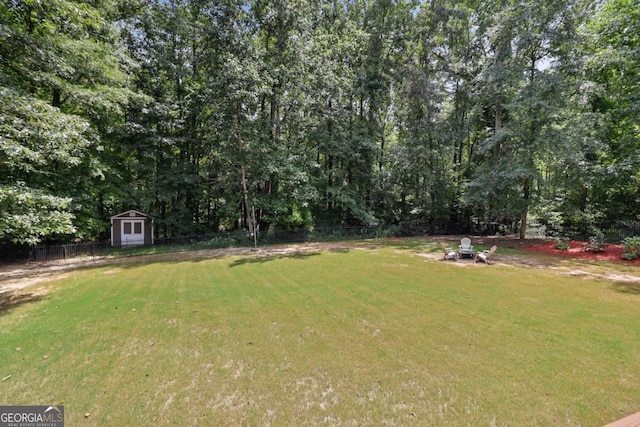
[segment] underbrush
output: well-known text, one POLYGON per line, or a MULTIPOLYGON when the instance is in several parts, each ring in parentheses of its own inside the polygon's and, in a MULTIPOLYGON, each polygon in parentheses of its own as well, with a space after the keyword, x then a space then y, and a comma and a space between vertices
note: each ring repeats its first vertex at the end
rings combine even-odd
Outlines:
POLYGON ((622 244, 623 248, 622 258, 626 260, 632 260, 636 259, 640 257, 640 236, 635 236, 633 237, 629 237, 625 238, 622 244))

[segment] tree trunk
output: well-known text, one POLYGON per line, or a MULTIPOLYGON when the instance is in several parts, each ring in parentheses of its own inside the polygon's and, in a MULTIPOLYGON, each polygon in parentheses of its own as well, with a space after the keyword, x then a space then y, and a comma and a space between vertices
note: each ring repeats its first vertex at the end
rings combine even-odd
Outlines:
POLYGON ((519 235, 520 240, 525 240, 527 225, 528 209, 530 194, 530 178, 526 177, 523 189, 523 203, 524 203, 521 215, 521 219, 519 235))
MULTIPOLYGON (((245 224, 251 233, 255 232, 254 225, 253 210, 249 203, 249 194, 246 176, 246 170, 243 161, 240 161, 241 181, 243 196, 245 219, 245 224)), ((238 103, 236 113, 236 137, 238 141, 238 148, 240 153, 242 154, 244 147, 242 136, 242 107, 240 103, 238 103)))
POLYGON ((52 106, 58 108, 60 108, 62 105, 61 92, 59 88, 53 88, 52 101, 52 106))
MULTIPOLYGON (((500 131, 502 127, 502 121, 503 111, 502 98, 499 93, 496 98, 495 111, 495 135, 497 136, 500 131)), ((498 136, 498 139, 495 144, 493 148, 493 157, 494 165, 499 162, 501 147, 501 142, 498 136)))

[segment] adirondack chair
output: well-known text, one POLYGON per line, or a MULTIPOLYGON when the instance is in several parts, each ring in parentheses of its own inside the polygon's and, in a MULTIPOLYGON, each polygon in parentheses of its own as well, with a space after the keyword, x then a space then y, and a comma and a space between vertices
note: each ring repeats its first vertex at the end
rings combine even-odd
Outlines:
POLYGON ((465 237, 461 239, 461 243, 460 243, 458 252, 459 256, 468 256, 473 259, 474 255, 473 246, 470 239, 465 237))
POLYGON ((490 250, 485 250, 481 252, 480 252, 476 255, 475 260, 476 262, 481 261, 485 262, 487 264, 491 264, 491 258, 497 249, 497 245, 493 245, 490 250))
POLYGON ((451 259, 456 260, 458 259, 458 255, 456 251, 455 251, 451 248, 445 246, 444 243, 440 242, 440 246, 442 249, 444 253, 443 260, 446 260, 451 259))

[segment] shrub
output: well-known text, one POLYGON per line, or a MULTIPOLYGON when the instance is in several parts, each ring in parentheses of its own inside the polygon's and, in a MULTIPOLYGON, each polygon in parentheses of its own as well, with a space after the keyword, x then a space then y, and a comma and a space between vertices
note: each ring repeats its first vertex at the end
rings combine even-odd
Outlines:
POLYGON ((304 207, 297 204, 294 204, 286 210, 286 213, 279 218, 276 226, 291 232, 301 231, 312 226, 313 220, 310 209, 308 207, 304 207))
POLYGON ((236 246, 240 246, 248 244, 251 240, 247 238, 247 231, 241 230, 239 231, 218 234, 207 240, 195 243, 193 246, 197 248, 208 249, 213 249, 226 248, 236 246))
POLYGON ((607 249, 608 245, 605 241, 604 234, 601 230, 593 228, 591 232, 591 235, 588 240, 588 243, 583 246, 582 249, 591 252, 603 252, 607 249))
POLYGON ((623 250, 622 258, 626 260, 632 260, 640 257, 640 236, 635 236, 631 237, 627 237, 622 241, 623 250))
POLYGON ((560 239, 558 240, 557 240, 555 248, 561 250, 568 250, 570 247, 569 242, 565 240, 560 239))

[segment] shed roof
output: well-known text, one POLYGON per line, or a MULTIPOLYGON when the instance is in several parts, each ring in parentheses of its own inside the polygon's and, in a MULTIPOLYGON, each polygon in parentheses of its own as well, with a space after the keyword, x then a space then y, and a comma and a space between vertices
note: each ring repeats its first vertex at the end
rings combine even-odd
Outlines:
POLYGON ((132 209, 121 213, 111 217, 111 220, 117 219, 128 218, 152 218, 152 217, 140 211, 132 209))

